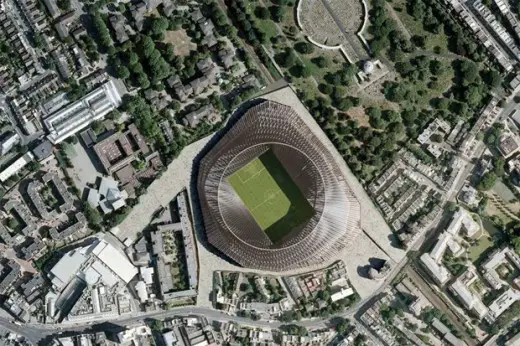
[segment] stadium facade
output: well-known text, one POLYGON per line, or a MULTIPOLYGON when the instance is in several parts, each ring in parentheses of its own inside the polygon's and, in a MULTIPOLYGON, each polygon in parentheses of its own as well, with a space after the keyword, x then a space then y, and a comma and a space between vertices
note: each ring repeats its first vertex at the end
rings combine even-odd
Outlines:
POLYGON ((272 101, 264 100, 260 103, 250 108, 204 157, 200 163, 197 187, 207 238, 210 244, 243 267, 271 271, 286 271, 323 263, 336 255, 346 247, 360 232, 359 220, 360 220, 359 204, 346 182, 333 156, 292 107, 272 101), (230 184, 227 178, 256 158, 269 150, 272 151, 314 209, 314 214, 308 221, 296 227, 274 244, 262 230, 230 184))

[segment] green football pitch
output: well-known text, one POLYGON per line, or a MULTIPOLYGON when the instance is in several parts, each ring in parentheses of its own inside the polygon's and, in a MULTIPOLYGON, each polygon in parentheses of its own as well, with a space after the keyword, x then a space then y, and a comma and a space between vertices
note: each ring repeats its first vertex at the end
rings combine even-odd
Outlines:
POLYGON ((292 229, 309 220, 314 215, 314 210, 305 198, 300 190, 285 170, 272 151, 269 150, 252 161, 227 178, 229 182, 262 230, 266 233, 270 240, 275 243, 289 233, 292 229))

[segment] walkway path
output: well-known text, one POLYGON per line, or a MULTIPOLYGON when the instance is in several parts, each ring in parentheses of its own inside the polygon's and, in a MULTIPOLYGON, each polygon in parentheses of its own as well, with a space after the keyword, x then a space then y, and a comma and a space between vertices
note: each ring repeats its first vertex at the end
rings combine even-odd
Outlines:
POLYGON ((412 36, 407 28, 401 20, 395 11, 391 4, 392 3, 386 2, 386 7, 392 19, 394 20, 401 31, 406 37, 409 41, 410 40, 412 36))
POLYGON ((112 233, 123 242, 128 239, 132 241, 136 241, 136 235, 148 226, 154 213, 160 208, 167 205, 175 196, 189 185, 191 177, 192 168, 194 159, 198 155, 212 136, 209 136, 200 140, 185 147, 177 158, 167 167, 166 171, 149 186, 146 193, 140 197, 138 205, 134 207, 128 216, 117 228, 112 230, 112 233))

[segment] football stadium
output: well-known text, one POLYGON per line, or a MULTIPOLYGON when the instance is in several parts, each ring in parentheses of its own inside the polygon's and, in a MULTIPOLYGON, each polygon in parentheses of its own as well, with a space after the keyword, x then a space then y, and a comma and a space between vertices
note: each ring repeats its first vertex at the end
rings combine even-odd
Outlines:
POLYGON ((336 162, 330 153, 292 107, 272 101, 263 100, 258 104, 249 108, 206 154, 200 163, 197 186, 207 240, 218 250, 243 267, 272 271, 284 271, 319 264, 329 259, 347 246, 359 228, 359 208, 336 162))

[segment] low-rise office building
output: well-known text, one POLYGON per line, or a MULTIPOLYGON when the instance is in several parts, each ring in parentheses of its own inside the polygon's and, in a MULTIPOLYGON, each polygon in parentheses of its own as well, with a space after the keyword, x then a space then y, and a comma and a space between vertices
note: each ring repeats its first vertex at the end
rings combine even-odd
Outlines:
POLYGON ((109 113, 120 106, 122 102, 122 95, 124 88, 119 81, 112 79, 102 85, 79 100, 56 112, 44 119, 44 123, 49 133, 48 138, 52 143, 56 144, 75 134, 95 121, 101 119, 109 113))

